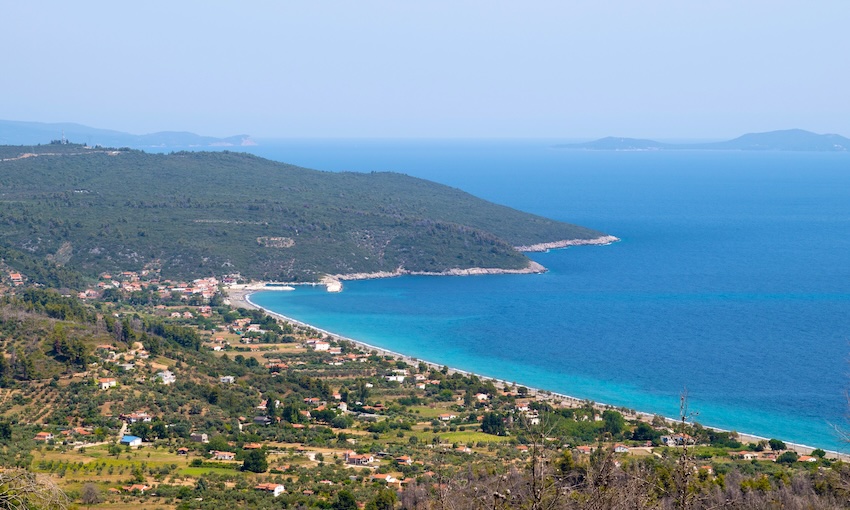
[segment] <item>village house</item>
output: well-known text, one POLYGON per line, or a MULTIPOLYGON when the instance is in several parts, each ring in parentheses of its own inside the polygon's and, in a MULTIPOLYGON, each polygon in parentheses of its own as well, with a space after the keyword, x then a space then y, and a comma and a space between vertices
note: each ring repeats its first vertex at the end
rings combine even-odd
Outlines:
POLYGON ((37 441, 48 442, 46 441, 54 440, 55 437, 53 433, 47 432, 40 432, 35 435, 34 440, 37 441))
POLYGON ((235 460, 235 453, 231 452, 221 451, 212 451, 212 460, 226 460, 230 461, 235 460))
POLYGON ((442 421, 449 421, 454 419, 458 417, 455 414, 451 413, 443 413, 439 415, 439 419, 442 421))
POLYGON ((99 378, 98 381, 101 390, 106 390, 110 388, 115 387, 117 383, 116 379, 112 378, 99 378))
POLYGON ((182 455, 187 456, 189 453, 189 448, 185 447, 181 447, 176 450, 177 455, 182 455))
POLYGON ((149 414, 145 412, 138 411, 133 413, 120 415, 120 419, 125 421, 130 424, 132 424, 140 421, 143 422, 151 422, 152 418, 149 414))
POLYGON ((344 455, 344 459, 347 464, 352 465, 368 465, 374 461, 374 457, 370 454, 357 454, 352 451, 347 451, 344 455))
POLYGON ((757 453, 749 451, 742 451, 729 454, 735 457, 745 460, 753 460, 757 459, 758 455, 757 453))
POLYGON ((371 476, 370 479, 372 481, 384 482, 385 483, 390 484, 398 482, 398 479, 389 474, 382 474, 376 473, 371 476))
POLYGON ((190 436, 190 440, 193 442, 200 443, 209 443, 208 433, 192 433, 190 436))
POLYGON ((285 492, 284 485, 280 484, 272 483, 262 483, 255 486, 255 490, 258 490, 267 492, 272 493, 274 497, 278 497, 281 494, 285 492))
POLYGON ((170 370, 166 370, 157 373, 156 376, 161 382, 161 383, 165 385, 169 385, 176 382, 176 377, 170 370))
POLYGON ((234 376, 231 376, 227 375, 229 376, 224 376, 220 377, 220 382, 226 384, 232 384, 236 381, 234 376))
POLYGON ((89 436, 93 433, 85 428, 79 427, 74 428, 62 431, 62 435, 67 437, 72 436, 89 436))
POLYGON ((12 272, 9 276, 14 286, 18 286, 23 285, 23 278, 21 274, 20 273, 12 272))

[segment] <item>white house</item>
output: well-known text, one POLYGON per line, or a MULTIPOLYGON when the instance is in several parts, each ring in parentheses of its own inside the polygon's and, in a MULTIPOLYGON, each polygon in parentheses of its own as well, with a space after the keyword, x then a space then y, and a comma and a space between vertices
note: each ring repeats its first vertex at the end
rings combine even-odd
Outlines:
POLYGON ((280 484, 272 483, 263 483, 255 486, 255 490, 259 490, 271 493, 276 497, 285 492, 284 485, 280 484))
POLYGON ((228 384, 232 384, 236 381, 234 376, 231 376, 227 375, 229 376, 224 376, 220 377, 220 382, 223 383, 228 384))
POLYGON ((117 383, 116 379, 112 378, 99 378, 98 381, 101 390, 106 390, 110 388, 114 387, 118 384, 117 383))
POLYGON ((210 453, 214 454, 213 455, 213 460, 235 460, 235 453, 231 452, 221 451, 214 451, 210 453))
POLYGON ((169 385, 176 382, 176 377, 170 370, 166 370, 156 373, 156 377, 160 379, 161 383, 165 385, 169 385))

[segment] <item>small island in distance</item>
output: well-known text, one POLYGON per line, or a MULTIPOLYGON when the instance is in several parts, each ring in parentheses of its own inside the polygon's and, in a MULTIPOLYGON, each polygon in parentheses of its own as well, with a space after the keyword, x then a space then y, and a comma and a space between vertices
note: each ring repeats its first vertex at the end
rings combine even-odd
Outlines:
POLYGON ((225 137, 205 136, 183 131, 163 131, 137 135, 110 129, 102 129, 71 122, 51 123, 7 120, 0 120, 0 145, 30 145, 57 138, 61 134, 68 139, 84 143, 90 146, 98 145, 110 147, 157 148, 218 147, 242 147, 258 145, 249 135, 241 134, 225 137))
POLYGON ((701 143, 667 143, 644 139, 617 137, 608 137, 585 143, 559 144, 555 148, 608 151, 690 150, 745 151, 799 151, 844 152, 850 150, 850 139, 836 134, 819 134, 800 129, 790 129, 758 133, 749 133, 728 141, 701 143))

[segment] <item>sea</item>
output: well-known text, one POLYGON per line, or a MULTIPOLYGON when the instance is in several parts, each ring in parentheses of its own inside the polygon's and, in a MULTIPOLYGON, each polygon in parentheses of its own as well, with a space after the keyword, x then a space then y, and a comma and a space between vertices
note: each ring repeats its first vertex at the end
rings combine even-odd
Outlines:
POLYGON ((570 248, 529 255, 549 270, 545 274, 460 277, 410 277, 346 282, 342 293, 326 293, 323 288, 301 287, 292 292, 264 292, 251 296, 261 306, 318 327, 386 349, 488 377, 678 419, 682 394, 687 393, 687 419, 706 425, 843 452, 850 450, 842 432, 849 431, 847 391, 850 381, 850 153, 801 152, 665 151, 584 151, 553 148, 559 140, 529 139, 523 140, 263 140, 249 151, 264 157, 326 171, 392 171, 436 181, 513 208, 596 229, 622 239, 613 245, 570 248))

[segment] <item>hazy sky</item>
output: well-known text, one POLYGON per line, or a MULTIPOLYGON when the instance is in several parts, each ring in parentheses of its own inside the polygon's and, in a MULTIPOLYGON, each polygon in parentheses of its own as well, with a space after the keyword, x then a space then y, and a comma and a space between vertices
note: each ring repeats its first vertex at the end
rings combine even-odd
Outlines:
POLYGON ((0 36, 0 119, 77 123, 140 134, 163 130, 184 130, 218 136, 246 133, 261 137, 529 137, 592 138, 609 135, 663 138, 724 138, 750 132, 794 127, 850 135, 850 3, 846 0, 558 1, 311 1, 225 2, 175 0, 135 2, 3 2, 0 36))

